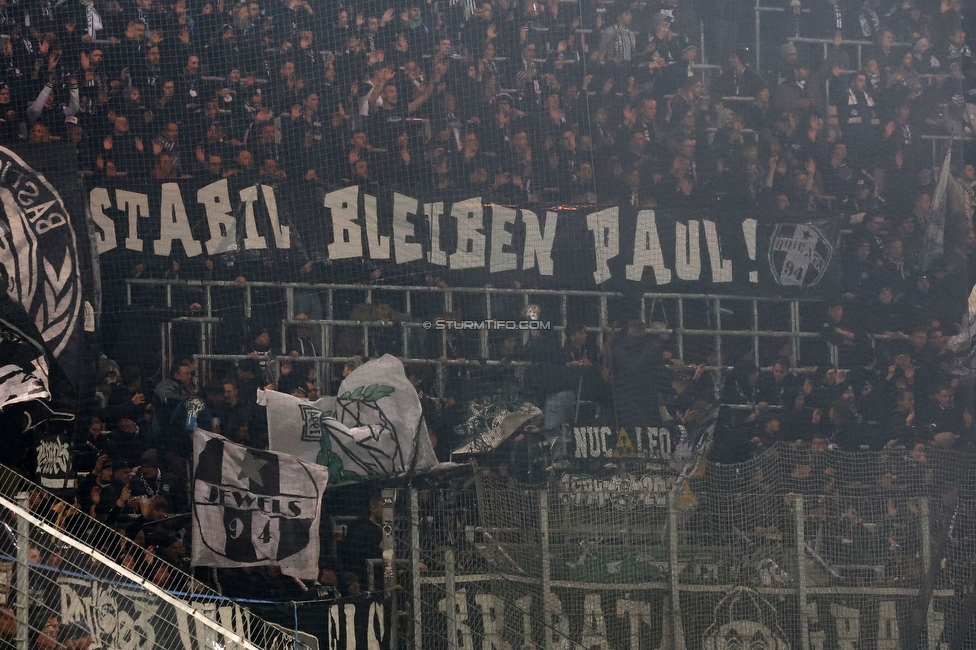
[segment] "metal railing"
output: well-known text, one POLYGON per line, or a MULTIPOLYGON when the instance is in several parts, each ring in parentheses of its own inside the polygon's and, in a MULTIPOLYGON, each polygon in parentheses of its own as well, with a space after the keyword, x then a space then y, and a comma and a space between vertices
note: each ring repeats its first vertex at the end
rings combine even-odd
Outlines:
MULTIPOLYGON (((581 322, 602 349, 612 332, 624 325, 612 316, 622 295, 614 292, 564 290, 248 282, 127 279, 127 303, 133 305, 133 286, 163 288, 167 308, 173 308, 174 289, 191 289, 203 293, 201 316, 173 319, 162 323, 163 372, 173 353, 172 327, 179 322, 198 326, 200 348, 196 356, 202 363, 245 360, 249 355, 230 350, 214 351, 211 337, 224 319, 215 307, 214 291, 240 292, 235 317, 251 318, 255 291, 277 291, 281 308, 279 360, 288 358, 289 333, 300 327, 312 328, 317 353, 296 359, 314 364, 320 387, 331 385, 334 365, 392 350, 407 365, 433 366, 437 373, 438 396, 444 395, 444 369, 453 366, 518 368, 527 362, 507 359, 493 346, 499 339, 489 327, 471 331, 476 340, 461 341, 469 344, 465 356, 448 354, 450 330, 434 331, 436 315, 461 311, 455 318, 481 321, 508 320, 534 302, 542 305, 542 316, 564 343, 568 325, 581 322), (385 302, 404 312, 391 320, 350 318, 353 307, 385 302), (321 318, 299 318, 298 308, 311 302, 321 304, 321 318), (400 329, 394 336, 387 336, 383 349, 377 349, 374 338, 379 330, 400 329), (435 296, 424 305, 418 305, 421 296, 435 296), (396 350, 388 349, 395 337, 396 350)), ((815 328, 804 322, 802 306, 820 301, 764 297, 678 293, 644 293, 640 301, 640 318, 645 322, 658 321, 659 332, 674 336, 677 359, 684 365, 690 353, 700 361, 711 354, 708 368, 726 370, 731 367, 726 349, 730 339, 748 339, 756 359, 760 358, 761 341, 775 339, 790 340, 794 365, 799 361, 803 343, 819 338, 815 328)), ((528 340, 529 331, 520 331, 522 343, 528 340)))
POLYGON ((940 142, 972 142, 975 138, 968 136, 961 137, 959 136, 931 134, 933 135, 920 135, 918 139, 931 142, 932 156, 932 168, 935 169, 940 166, 942 157, 938 153, 938 147, 940 142))
POLYGON ((803 327, 801 315, 801 304, 814 304, 820 301, 763 297, 664 293, 647 293, 642 296, 641 317, 645 322, 654 320, 660 306, 667 323, 674 322, 674 327, 667 330, 675 337, 678 357, 685 364, 685 351, 688 340, 704 339, 710 343, 716 362, 707 366, 711 369, 730 370, 723 347, 723 339, 727 337, 750 340, 754 358, 758 361, 761 357, 761 341, 766 340, 788 339, 791 343, 791 363, 794 367, 800 362, 802 341, 820 340, 819 334, 803 327), (786 322, 786 328, 777 328, 775 316, 772 322, 763 322, 760 305, 781 305, 787 309, 786 314, 780 314, 779 322, 786 322), (689 326, 688 302, 698 303, 697 321, 705 326, 689 326), (723 315, 727 321, 730 316, 736 318, 737 326, 723 328, 723 315), (743 319, 742 307, 746 313, 743 319))
MULTIPOLYGON (((149 650, 181 650, 192 647, 223 647, 239 650, 307 648, 280 628, 272 627, 246 609, 221 596, 152 551, 148 551, 6 467, 0 465, 0 514, 5 521, 16 521, 16 528, 0 525, 0 555, 13 559, 13 580, 9 580, 17 618, 16 647, 27 650, 30 638, 59 635, 58 626, 81 624, 91 633, 96 647, 126 647, 126 639, 141 638, 140 646, 149 650)), ((56 647, 40 644, 28 647, 56 647)))
MULTIPOLYGON (((754 23, 755 27, 756 61, 757 69, 761 68, 762 20, 762 13, 787 13, 787 9, 783 7, 762 6, 762 0, 756 0, 753 10, 755 17, 754 23)), ((873 46, 877 44, 873 41, 852 39, 843 39, 839 45, 844 46, 855 46, 857 50, 857 58, 858 68, 862 67, 862 47, 867 46, 873 46)), ((822 44, 825 59, 828 53, 827 47, 833 44, 833 39, 822 39, 802 37, 792 37, 788 41, 801 43, 822 44)), ((898 48, 911 47, 910 43, 899 43, 892 44, 898 48)), ((805 14, 811 13, 809 9, 804 8, 800 11, 805 14)))

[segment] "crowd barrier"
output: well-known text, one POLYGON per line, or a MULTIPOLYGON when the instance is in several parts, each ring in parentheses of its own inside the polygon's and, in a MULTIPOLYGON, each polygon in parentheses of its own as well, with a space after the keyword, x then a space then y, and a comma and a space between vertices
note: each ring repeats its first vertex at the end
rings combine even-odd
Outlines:
MULTIPOLYGON (((163 372, 167 373, 166 361, 172 359, 174 324, 189 324, 196 329, 200 350, 197 356, 202 362, 243 360, 247 354, 218 354, 212 349, 213 327, 222 322, 214 305, 213 290, 240 292, 241 318, 251 318, 254 291, 273 292, 286 313, 280 324, 280 353, 285 356, 288 341, 298 327, 314 327, 320 354, 302 358, 317 365, 318 377, 329 380, 332 364, 345 363, 353 357, 336 353, 336 338, 341 332, 357 329, 356 339, 365 357, 371 354, 370 332, 383 328, 400 327, 397 353, 406 364, 435 366, 442 377, 445 366, 519 366, 520 362, 503 360, 492 344, 492 331, 486 328, 469 332, 477 338, 477 358, 447 359, 435 349, 422 356, 418 338, 428 332, 432 317, 412 316, 419 296, 432 297, 438 311, 457 312, 459 318, 489 321, 509 317, 538 302, 543 316, 564 343, 567 324, 582 322, 601 348, 612 330, 625 324, 611 316, 623 294, 612 292, 524 289, 248 282, 127 279, 127 304, 133 305, 133 287, 150 287, 165 291, 165 306, 172 308, 174 289, 200 291, 201 316, 171 318, 161 325, 163 372), (409 317, 392 321, 350 319, 347 315, 353 305, 384 302, 409 317), (313 294, 322 307, 322 318, 298 318, 300 306, 313 294)), ((707 347, 716 358, 710 369, 730 369, 732 362, 722 348, 732 339, 747 340, 759 360, 763 340, 790 340, 793 365, 799 364, 804 345, 819 341, 818 330, 823 302, 809 299, 667 293, 645 293, 640 298, 640 318, 646 322, 656 321, 673 337, 679 361, 704 361, 688 357, 689 348, 698 353, 707 347)), ((448 329, 435 334, 442 347, 447 342, 448 329)), ((528 331, 521 333, 524 341, 529 337, 528 331)), ((836 367, 836 352, 830 352, 836 367)))

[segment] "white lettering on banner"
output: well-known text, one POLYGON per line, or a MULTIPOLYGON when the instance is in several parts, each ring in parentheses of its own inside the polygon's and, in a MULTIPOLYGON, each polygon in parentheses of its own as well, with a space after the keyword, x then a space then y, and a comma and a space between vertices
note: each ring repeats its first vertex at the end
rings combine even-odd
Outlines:
POLYGON ((95 188, 90 193, 89 206, 93 222, 96 228, 96 251, 99 255, 117 248, 115 221, 105 214, 104 210, 112 207, 110 196, 106 188, 95 188))
POLYGON ((393 218, 394 252, 397 265, 423 259, 423 247, 415 234, 415 226, 408 220, 412 214, 416 220, 422 220, 423 216, 418 214, 418 203, 416 199, 394 192, 393 203, 393 218))
MULTIPOLYGON (((811 650, 824 650, 826 641, 826 632, 822 629, 811 629, 809 632, 810 646, 811 650)), ((816 602, 808 602, 806 610, 808 617, 808 623, 810 627, 819 622, 818 615, 818 606, 816 602)))
POLYGON ((611 278, 611 273, 608 262, 619 254, 619 207, 613 207, 605 210, 597 211, 586 215, 587 227, 593 234, 596 260, 596 268, 593 274, 596 284, 601 284, 611 278))
MULTIPOLYGON (((328 650, 360 650, 359 644, 356 634, 356 605, 352 603, 334 604, 329 607, 328 614, 328 650)), ((386 631, 385 609, 382 602, 371 602, 367 613, 365 635, 365 646, 362 650, 380 650, 386 631)))
MULTIPOLYGON (((368 258, 379 261, 395 260, 397 265, 422 260, 456 270, 483 269, 492 273, 537 269, 540 276, 553 276, 556 253, 576 268, 593 267, 593 281, 600 285, 612 279, 611 262, 628 253, 631 260, 620 260, 625 279, 638 282, 646 278, 654 286, 673 285, 675 281, 732 284, 737 276, 756 284, 759 280, 757 240, 759 225, 757 219, 743 219, 740 230, 721 226, 719 218, 679 220, 665 214, 659 224, 655 209, 622 214, 619 205, 585 214, 536 211, 492 204, 487 211, 480 196, 447 204, 439 201, 426 204, 394 191, 391 202, 351 185, 326 194, 321 205, 330 211, 333 239, 327 246, 329 260, 368 258), (579 239, 584 223, 593 241, 593 254, 581 260, 576 243, 556 252, 557 223, 566 223, 567 239, 579 239), (674 231, 674 262, 669 264, 671 227, 674 231), (630 218, 635 218, 633 242, 628 241, 630 218), (451 234, 452 241, 441 241, 446 229, 451 234), (446 228, 447 218, 455 221, 455 227, 446 228), (383 230, 392 223, 392 234, 383 230)), ((123 229, 126 249, 142 252, 146 247, 139 235, 140 219, 153 219, 148 230, 160 233, 152 245, 155 255, 170 255, 173 241, 180 241, 189 256, 245 250, 290 249, 292 225, 279 214, 276 188, 266 185, 242 187, 231 204, 228 180, 222 179, 196 190, 196 205, 185 206, 179 183, 161 184, 159 214, 150 214, 150 197, 143 193, 116 189, 114 207, 128 216, 125 225, 112 210, 110 189, 95 187, 89 193, 89 207, 95 227, 93 247, 101 254, 118 248, 123 229), (259 201, 267 211, 267 224, 254 212, 259 201), (203 235, 205 221, 210 236, 203 235)), ((817 286, 832 268, 833 235, 813 223, 776 223, 769 240, 766 262, 779 285, 805 288, 817 286)), ((43 220, 43 229, 56 228, 64 218, 60 213, 43 220)), ((48 202, 26 213, 48 210, 48 202)), ((318 221, 309 227, 322 228, 318 221)), ((308 251, 320 257, 322 251, 308 251)))
POLYGON ((441 598, 438 602, 438 607, 440 611, 446 614, 449 607, 453 607, 455 618, 455 626, 457 637, 455 641, 456 647, 460 650, 473 650, 473 634, 471 628, 467 623, 468 617, 468 610, 467 591, 463 588, 457 590, 455 594, 455 602, 449 605, 446 598, 441 598))
POLYGON ((264 198, 264 202, 275 242, 276 248, 282 249, 286 249, 290 248, 290 227, 282 224, 278 212, 274 188, 266 185, 261 185, 262 194, 264 198))
POLYGON ((679 222, 675 222, 675 271, 679 279, 687 281, 699 281, 701 273, 701 259, 699 247, 699 222, 695 220, 689 220, 687 226, 679 222))
MULTIPOLYGON (((757 242, 758 220, 750 218, 743 221, 741 226, 748 256, 751 261, 756 262, 757 246, 757 242)), ((757 283, 759 280, 758 271, 750 271, 749 276, 750 282, 757 283)))
MULTIPOLYGON (((161 212, 159 238, 153 244, 154 254, 164 256, 170 256, 173 241, 180 241, 188 257, 196 257, 202 253, 202 246, 193 236, 185 206, 182 197, 179 184, 175 183, 164 183, 161 187, 161 212)), ((248 188, 252 193, 254 188, 248 188)))
POLYGON ((143 252, 143 244, 138 235, 138 218, 148 219, 150 215, 148 195, 120 189, 116 191, 116 205, 128 215, 128 228, 125 246, 128 250, 143 252))
MULTIPOLYGON (((945 614, 939 611, 935 611, 930 604, 927 619, 927 635, 930 639, 941 640, 945 625, 945 614)), ((949 643, 940 642, 934 648, 934 650, 949 650, 949 643)), ((928 647, 933 648, 933 644, 931 642, 928 647)))
POLYGON ((659 508, 666 506, 668 494, 675 481, 675 477, 666 475, 646 475, 642 477, 624 476, 617 476, 605 478, 583 475, 565 474, 560 477, 558 485, 558 493, 561 504, 568 505, 604 508, 610 506, 618 510, 631 510, 639 506, 659 508))
MULTIPOLYGON (((515 603, 515 607, 517 611, 521 612, 522 625, 521 630, 523 639, 531 639, 533 635, 532 626, 533 602, 535 599, 532 594, 527 594, 516 599, 515 603)), ((523 643, 522 648, 528 647, 528 644, 523 643)), ((551 644, 547 644, 543 647, 552 647, 551 644)))
POLYGON ((481 198, 477 197, 453 203, 450 217, 456 221, 457 227, 457 244, 456 251, 449 256, 449 267, 453 270, 458 270, 482 268, 485 266, 485 254, 486 244, 484 232, 484 215, 481 198))
POLYGON ((583 627, 581 646, 590 649, 610 650, 609 642, 607 638, 607 630, 605 617, 602 608, 602 600, 600 594, 587 594, 584 598, 583 627))
POLYGON ((611 429, 608 427, 577 427, 573 430, 576 443, 576 458, 587 458, 612 457, 613 447, 606 444, 606 438, 611 435, 611 429))
POLYGON ((712 280, 714 282, 732 282, 733 278, 732 261, 729 259, 723 259, 720 242, 718 235, 716 223, 710 220, 703 220, 703 225, 708 253, 710 261, 712 280))
POLYGON ((576 449, 575 458, 605 458, 625 456, 622 449, 620 454, 616 452, 622 441, 620 436, 624 436, 633 443, 632 455, 639 458, 652 458, 664 460, 670 458, 673 448, 671 433, 667 428, 645 427, 636 427, 630 430, 622 429, 617 433, 619 439, 615 442, 609 441, 614 432, 609 426, 601 427, 575 427, 573 431, 576 449))
POLYGON ((359 186, 350 186, 325 195, 324 206, 331 211, 334 240, 328 247, 329 258, 335 260, 361 257, 363 253, 362 249, 361 230, 358 220, 358 208, 359 186))
POLYGON ((650 603, 622 598, 617 600, 616 605, 616 613, 618 617, 624 618, 628 621, 629 631, 629 650, 640 650, 640 634, 642 624, 648 626, 652 626, 650 603))
POLYGON ((257 200, 257 192, 255 186, 249 186, 239 190, 239 197, 244 208, 244 233, 245 237, 244 242, 244 248, 251 250, 263 250, 268 248, 267 239, 258 233, 254 210, 254 204, 257 200))
MULTIPOLYGON (((468 585, 455 591, 453 607, 457 632, 456 647, 460 650, 473 650, 477 640, 484 650, 539 647, 566 649, 576 647, 605 650, 638 650, 645 647, 658 630, 667 630, 670 617, 670 601, 665 588, 638 590, 631 589, 586 591, 586 584, 564 583, 547 596, 543 607, 539 592, 523 594, 511 602, 520 614, 521 623, 508 611, 489 583, 468 585), (560 593, 570 597, 566 604, 560 599, 560 593), (612 628, 622 633, 611 636, 607 631, 612 628), (570 616, 577 620, 577 625, 570 627, 570 616), (567 613, 567 603, 575 610, 567 613)), ((700 647, 704 650, 732 650, 737 640, 751 640, 754 647, 784 650, 790 647, 784 629, 792 627, 796 632, 797 620, 783 620, 786 610, 774 604, 782 599, 769 598, 750 588, 733 586, 724 595, 716 594, 715 599, 682 609, 685 615, 702 623, 700 647)), ((900 649, 900 632, 895 601, 873 596, 867 588, 864 594, 857 596, 859 608, 814 601, 807 603, 810 650, 824 650, 826 642, 825 622, 819 620, 818 611, 829 611, 833 614, 837 648, 863 648, 865 639, 861 639, 861 609, 875 609, 878 613, 877 635, 868 645, 882 649, 900 649)), ((934 650, 949 650, 942 639, 944 624, 929 624, 928 647, 934 650)), ((438 609, 443 615, 449 611, 446 597, 438 600, 438 609)), ((944 622, 943 612, 933 612, 935 618, 944 622)), ((353 646, 335 650, 356 650, 353 646)))
POLYGON ((545 598, 544 615, 548 624, 545 631, 546 637, 545 648, 560 648, 560 650, 569 650, 571 643, 569 616, 563 612, 562 604, 556 594, 550 592, 545 598))
POLYGON ((635 429, 635 437, 637 444, 637 451, 638 455, 645 454, 652 457, 658 457, 662 459, 669 459, 673 450, 673 446, 670 429, 649 427, 645 428, 639 427, 635 429))
POLYGON ((490 272, 497 272, 513 270, 517 270, 517 255, 504 249, 512 247, 514 225, 518 214, 513 208, 492 204, 491 233, 491 244, 489 260, 490 272))
POLYGON ((831 604, 831 613, 834 617, 835 621, 838 650, 856 650, 859 648, 860 626, 860 609, 852 608, 837 604, 831 604))
POLYGON ((377 206, 377 200, 375 196, 367 194, 364 197, 364 214, 369 255, 371 259, 378 260, 389 260, 391 256, 390 241, 390 237, 380 236, 379 229, 377 206))
POLYGON ((538 266, 540 275, 553 276, 553 268, 552 251, 554 243, 558 216, 557 212, 547 212, 544 227, 540 226, 539 218, 534 212, 527 210, 522 210, 522 218, 525 228, 525 239, 523 253, 523 270, 529 270, 538 266))
POLYGON ((43 477, 49 477, 66 474, 71 466, 72 456, 70 445, 62 441, 59 435, 52 439, 39 441, 37 449, 36 471, 43 477))
POLYGON ((878 615, 878 621, 877 650, 897 650, 901 647, 898 620, 894 602, 890 601, 885 601, 880 604, 878 615))
MULTIPOLYGON (((62 577, 57 580, 60 596, 60 618, 63 624, 83 621, 91 631, 93 640, 92 649, 135 650, 148 650, 161 644, 174 649, 204 648, 215 647, 219 639, 213 630, 197 623, 190 615, 176 610, 139 588, 106 583, 101 581, 62 577), (157 631, 154 625, 157 621, 166 625, 165 630, 157 631)), ((242 635, 247 635, 252 625, 249 612, 235 605, 218 605, 212 602, 196 602, 192 604, 197 611, 228 629, 242 635)))
POLYGON ((475 597, 475 602, 482 615, 484 638, 482 650, 511 650, 511 645, 503 638, 501 631, 504 626, 505 615, 504 608, 504 602, 497 596, 487 593, 477 593, 475 597))
POLYGON ((645 268, 650 267, 654 273, 655 284, 659 285, 670 284, 672 276, 671 270, 666 267, 661 244, 657 229, 655 210, 641 210, 637 216, 632 263, 626 266, 626 279, 634 281, 641 281, 645 268))
POLYGON ((381 643, 385 633, 385 616, 383 603, 377 602, 373 602, 370 606, 368 614, 367 633, 367 650, 381 650, 381 643))
POLYGON ((445 250, 441 246, 441 220, 444 210, 444 205, 441 201, 425 205, 425 212, 428 217, 430 225, 431 239, 428 263, 444 266, 447 266, 447 255, 445 250))
POLYGON ((227 180, 223 179, 198 189, 197 202, 204 206, 211 237, 206 244, 207 252, 211 255, 229 252, 238 250, 237 237, 237 222, 232 212, 227 180))
POLYGON ((357 645, 355 627, 355 614, 356 608, 354 604, 350 603, 343 604, 343 611, 345 622, 346 645, 344 650, 350 650, 351 645, 353 649, 357 645))
POLYGON ((341 650, 340 645, 340 620, 339 605, 334 605, 329 608, 328 615, 329 622, 328 627, 328 646, 329 650, 341 650))

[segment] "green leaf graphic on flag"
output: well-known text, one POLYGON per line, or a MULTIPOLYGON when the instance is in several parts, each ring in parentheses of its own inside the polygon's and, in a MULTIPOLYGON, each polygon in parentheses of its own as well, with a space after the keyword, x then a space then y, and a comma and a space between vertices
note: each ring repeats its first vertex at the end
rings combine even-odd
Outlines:
MULTIPOLYGON (((383 433, 395 432, 395 427, 378 404, 379 400, 395 394, 394 386, 374 384, 366 386, 360 386, 352 391, 346 391, 336 399, 337 411, 343 410, 348 413, 360 413, 364 410, 369 409, 375 412, 379 420, 379 424, 370 425, 372 438, 378 440, 383 433)), ((326 433, 319 439, 320 449, 315 462, 327 467, 334 481, 340 482, 362 480, 377 473, 362 465, 363 473, 350 469, 346 469, 342 457, 333 451, 333 442, 337 442, 332 425, 325 424, 326 433)))
POLYGON ((266 405, 270 448, 289 453, 328 468, 332 485, 379 478, 430 469, 437 463, 416 389, 407 378, 401 361, 389 354, 361 365, 343 380, 336 397, 323 397, 313 402, 273 391, 258 391, 258 403, 266 405))

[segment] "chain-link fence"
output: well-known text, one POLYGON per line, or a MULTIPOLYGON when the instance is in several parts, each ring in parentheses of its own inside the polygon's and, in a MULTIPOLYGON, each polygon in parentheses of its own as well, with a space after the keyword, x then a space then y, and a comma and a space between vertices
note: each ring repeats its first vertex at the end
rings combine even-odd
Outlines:
MULTIPOLYGON (((267 623, 244 608, 200 584, 178 566, 183 541, 174 536, 166 546, 148 547, 140 536, 128 539, 6 468, 0 466, 0 572, 4 577, 0 621, 0 648, 77 648, 182 650, 192 648, 253 650, 313 648, 298 640, 293 633, 267 623)), ((168 522, 160 521, 154 527, 165 527, 168 522)))
POLYGON ((398 495, 400 576, 400 648, 603 648, 607 649, 830 648, 972 648, 973 547, 976 540, 971 457, 941 450, 849 454, 823 448, 804 448, 779 444, 748 463, 703 466, 683 484, 666 468, 622 464, 599 475, 567 474, 540 484, 525 484, 491 470, 477 468, 434 487, 416 487, 398 495))

